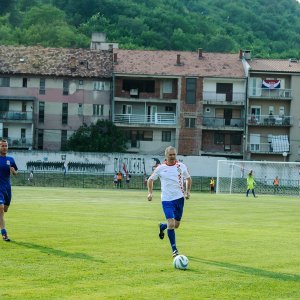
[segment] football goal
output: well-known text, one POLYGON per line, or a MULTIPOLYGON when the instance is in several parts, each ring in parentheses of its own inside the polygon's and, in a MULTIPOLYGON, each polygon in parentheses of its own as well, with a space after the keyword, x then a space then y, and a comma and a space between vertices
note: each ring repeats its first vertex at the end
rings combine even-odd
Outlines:
POLYGON ((276 162, 248 161, 218 160, 217 170, 216 193, 245 193, 247 188, 247 177, 250 170, 253 170, 253 176, 256 183, 255 190, 258 194, 274 194, 295 195, 300 196, 300 163, 286 162, 276 162), (278 185, 274 185, 274 181, 277 176, 278 181, 278 185))

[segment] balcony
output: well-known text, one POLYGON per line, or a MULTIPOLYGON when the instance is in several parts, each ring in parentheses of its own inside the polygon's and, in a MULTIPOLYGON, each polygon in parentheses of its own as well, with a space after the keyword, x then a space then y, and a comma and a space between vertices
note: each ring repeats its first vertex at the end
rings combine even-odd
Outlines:
POLYGON ((242 106, 240 105, 245 105, 246 101, 246 94, 244 93, 236 93, 238 92, 232 93, 228 93, 220 94, 220 93, 204 91, 203 94, 203 104, 207 104, 224 105, 237 105, 242 106))
POLYGON ((20 138, 12 137, 8 137, 10 138, 4 138, 6 139, 8 143, 8 147, 11 149, 31 149, 33 145, 32 137, 20 138))
POLYGON ((203 120, 203 126, 210 127, 211 129, 215 129, 218 128, 218 129, 222 128, 228 130, 228 129, 235 130, 243 130, 244 126, 244 119, 240 118, 236 118, 228 119, 213 117, 204 117, 203 120))
POLYGON ((0 111, 0 120, 1 122, 8 121, 28 121, 32 122, 33 118, 33 116, 32 112, 11 111, 0 111))
POLYGON ((282 155, 285 151, 288 155, 290 150, 288 149, 290 148, 288 143, 285 143, 281 145, 275 144, 270 142, 268 143, 261 143, 249 144, 247 148, 247 149, 250 153, 269 154, 280 154, 282 155))
POLYGON ((261 98, 268 99, 272 99, 287 100, 291 100, 292 98, 292 90, 290 89, 278 89, 260 88, 250 88, 249 91, 249 98, 254 98, 263 99, 261 98))
POLYGON ((293 123, 293 118, 292 116, 274 115, 248 115, 247 118, 247 124, 250 126, 264 126, 268 127, 270 126, 287 127, 292 125, 293 123))
POLYGON ((7 87, 0 87, 0 99, 11 100, 30 101, 34 101, 38 98, 36 96, 37 92, 37 89, 35 88, 7 87))
POLYGON ((132 124, 132 125, 136 124, 157 125, 176 125, 176 115, 173 113, 156 113, 152 115, 138 114, 115 114, 113 118, 113 122, 115 123, 128 124, 132 124))

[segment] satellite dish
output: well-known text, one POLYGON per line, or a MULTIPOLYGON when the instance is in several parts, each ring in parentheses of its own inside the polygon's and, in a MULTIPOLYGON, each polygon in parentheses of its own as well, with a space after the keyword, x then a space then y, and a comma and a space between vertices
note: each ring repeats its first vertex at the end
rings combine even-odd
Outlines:
POLYGON ((70 84, 69 87, 69 94, 71 95, 75 93, 77 89, 76 82, 75 84, 74 82, 70 84))

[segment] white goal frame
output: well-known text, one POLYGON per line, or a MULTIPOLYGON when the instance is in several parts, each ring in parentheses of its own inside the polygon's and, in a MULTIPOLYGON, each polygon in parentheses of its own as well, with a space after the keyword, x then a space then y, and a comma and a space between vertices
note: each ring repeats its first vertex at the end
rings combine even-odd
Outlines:
POLYGON ((283 162, 261 161, 246 161, 224 160, 218 160, 217 169, 216 193, 234 194, 237 193, 245 193, 247 188, 247 177, 250 170, 253 170, 253 176, 256 182, 255 189, 256 193, 261 194, 267 194, 290 195, 300 196, 300 162, 283 162), (279 187, 274 187, 273 181, 277 175, 279 179, 279 187))

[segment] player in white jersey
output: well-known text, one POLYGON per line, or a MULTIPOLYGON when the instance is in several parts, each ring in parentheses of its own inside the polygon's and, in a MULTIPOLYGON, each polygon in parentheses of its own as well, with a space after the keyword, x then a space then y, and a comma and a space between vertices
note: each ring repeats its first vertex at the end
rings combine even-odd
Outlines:
POLYGON ((162 206, 167 222, 159 224, 159 235, 160 239, 164 239, 164 231, 166 228, 172 249, 173 257, 177 256, 179 253, 176 246, 175 229, 179 227, 183 212, 185 198, 189 200, 192 180, 185 164, 181 163, 176 160, 176 150, 173 146, 166 147, 165 153, 166 161, 157 167, 147 181, 148 191, 148 200, 151 201, 153 197, 153 182, 160 177, 161 185, 161 194, 162 206))

